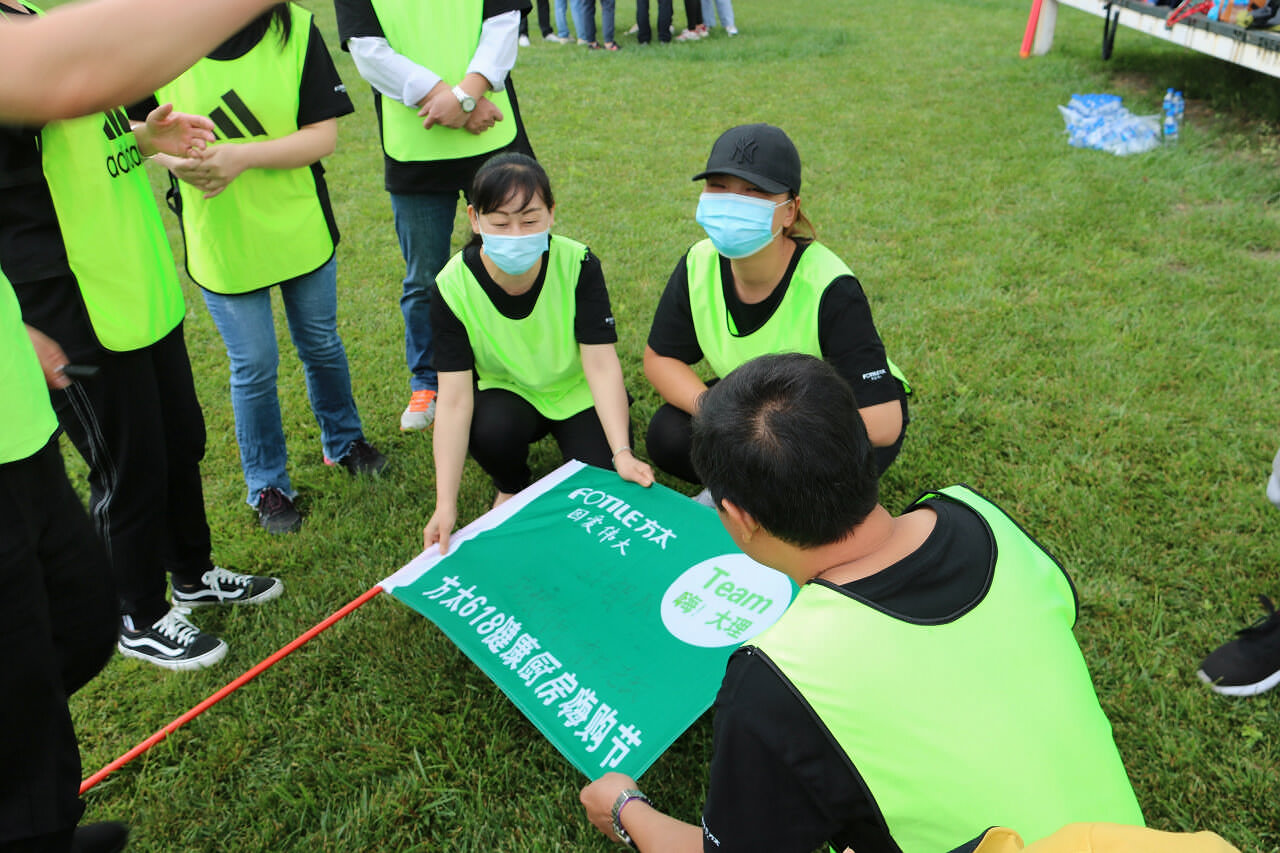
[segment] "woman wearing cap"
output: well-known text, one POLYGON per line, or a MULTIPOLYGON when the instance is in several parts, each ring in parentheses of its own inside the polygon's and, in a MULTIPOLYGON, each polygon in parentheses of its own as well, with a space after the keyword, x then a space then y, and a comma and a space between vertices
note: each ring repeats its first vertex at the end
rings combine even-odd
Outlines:
POLYGON ((706 181, 695 216, 709 237, 695 244, 677 264, 657 307, 644 356, 645 373, 665 402, 649 422, 647 452, 660 469, 691 482, 699 482, 689 460, 691 417, 707 385, 691 367, 705 358, 718 378, 748 360, 765 353, 802 352, 826 359, 843 375, 853 388, 882 473, 900 451, 908 421, 906 380, 886 355, 860 284, 844 262, 814 238, 814 228, 800 208, 801 165, 797 149, 781 129, 764 123, 732 127, 715 141, 705 169, 692 179, 706 181))

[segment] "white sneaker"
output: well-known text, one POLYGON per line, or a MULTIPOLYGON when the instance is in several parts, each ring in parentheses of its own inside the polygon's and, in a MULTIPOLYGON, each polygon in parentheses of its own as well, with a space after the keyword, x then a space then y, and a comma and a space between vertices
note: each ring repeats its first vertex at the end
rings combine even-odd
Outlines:
POLYGON ((172 587, 172 599, 174 604, 189 607, 236 604, 258 604, 275 599, 282 594, 284 586, 282 581, 273 577, 249 575, 233 572, 215 565, 201 576, 200 583, 191 588, 184 588, 175 583, 172 587))
POLYGON ((518 39, 518 44, 522 47, 529 47, 531 43, 529 37, 524 35, 520 35, 518 39))
POLYGON ((401 431, 419 431, 427 429, 433 423, 434 417, 437 391, 430 389, 424 389, 413 392, 409 404, 401 415, 400 426, 401 431))
POLYGON ((565 37, 561 37, 555 33, 550 33, 544 36, 544 41, 561 44, 570 42, 572 40, 565 37))
POLYGON ((128 614, 123 616, 118 643, 119 650, 123 655, 150 662, 167 670, 188 671, 211 666, 224 658, 228 646, 221 640, 209 634, 203 633, 186 618, 190 612, 189 608, 176 605, 152 625, 139 628, 128 614))

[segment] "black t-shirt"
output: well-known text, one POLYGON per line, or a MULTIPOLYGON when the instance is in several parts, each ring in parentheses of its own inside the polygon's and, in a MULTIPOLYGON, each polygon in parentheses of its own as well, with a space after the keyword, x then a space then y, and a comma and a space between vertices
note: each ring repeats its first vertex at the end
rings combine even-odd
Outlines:
MULTIPOLYGON (((297 128, 354 113, 354 107, 321 34, 313 19, 307 37, 307 46, 298 86, 299 102, 296 119, 297 128)), ((273 27, 261 36, 249 28, 240 31, 209 54, 210 60, 229 61, 243 57, 264 38, 279 44, 279 31, 273 27)), ((323 165, 318 161, 310 166, 315 181, 317 193, 334 245, 341 239, 325 182, 323 165)), ((129 107, 128 112, 133 120, 144 121, 147 114, 158 106, 158 100, 153 96, 129 107)), ((174 104, 175 111, 191 112, 181 104, 174 104)))
MULTIPOLYGON (((874 325, 866 296, 857 278, 850 275, 835 278, 824 292, 819 305, 818 324, 821 355, 851 384, 860 407, 904 399, 905 393, 901 383, 889 374, 885 349, 874 325)), ((673 271, 656 309, 647 344, 659 355, 694 364, 703 359, 704 353, 698 341, 691 313, 686 259, 682 257, 673 271)), ((751 304, 745 303, 737 296, 729 259, 720 256, 721 284, 726 304, 738 334, 747 335, 759 329, 773 316, 790 285, 794 272, 810 241, 797 241, 797 247, 780 282, 766 300, 751 304)))
MULTIPOLYGON (((617 343, 616 329, 601 265, 598 259, 588 250, 582 261, 575 289, 574 333, 577 343, 587 345, 617 343)), ((431 322, 433 337, 435 368, 441 372, 472 370, 474 366, 474 354, 465 327, 432 284, 431 293, 431 322)), ((481 259, 479 246, 471 245, 462 249, 463 261, 479 283, 484 294, 503 316, 513 320, 522 320, 531 314, 544 287, 547 268, 547 252, 543 256, 541 270, 532 286, 523 294, 512 296, 502 289, 490 276, 481 259)))
MULTIPOLYGON (((897 853, 898 849, 860 776, 791 687, 763 656, 748 646, 731 655, 717 700, 708 794, 703 813, 704 850, 710 853, 810 853, 829 842, 838 851, 849 845, 860 853, 897 853)), ((921 504, 937 512, 936 526, 919 549, 903 560, 871 576, 836 588, 872 606, 908 619, 926 622, 952 618, 976 605, 990 588, 995 556, 993 536, 985 521, 973 510, 952 500, 933 498, 921 504)))
MULTIPOLYGON (((392 194, 453 193, 469 191, 475 173, 486 160, 500 152, 515 151, 534 156, 522 121, 516 93, 509 74, 503 86, 510 100, 511 112, 503 121, 515 121, 516 133, 514 140, 506 146, 477 156, 444 160, 403 162, 392 159, 384 153, 385 189, 392 194)), ((335 7, 342 48, 348 50, 347 39, 361 37, 387 37, 370 0, 335 0, 335 7)), ((510 11, 528 11, 531 7, 530 0, 484 0, 483 19, 488 19, 510 11)), ((382 95, 374 89, 374 105, 381 134, 382 95)), ((393 108, 402 108, 397 102, 392 101, 393 108)))

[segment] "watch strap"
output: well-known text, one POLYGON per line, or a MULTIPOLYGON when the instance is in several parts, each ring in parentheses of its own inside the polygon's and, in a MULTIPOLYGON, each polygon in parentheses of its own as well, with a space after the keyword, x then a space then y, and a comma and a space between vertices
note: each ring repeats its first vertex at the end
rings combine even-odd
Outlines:
POLYGON ((456 85, 452 88, 452 92, 459 102, 465 112, 471 112, 476 107, 476 99, 463 90, 460 85, 456 85))
POLYGON ((634 849, 638 849, 636 845, 622 825, 620 819, 622 810, 631 800, 640 800, 652 807, 652 803, 642 791, 632 788, 627 788, 620 792, 613 805, 611 813, 612 828, 617 836, 626 844, 634 849))

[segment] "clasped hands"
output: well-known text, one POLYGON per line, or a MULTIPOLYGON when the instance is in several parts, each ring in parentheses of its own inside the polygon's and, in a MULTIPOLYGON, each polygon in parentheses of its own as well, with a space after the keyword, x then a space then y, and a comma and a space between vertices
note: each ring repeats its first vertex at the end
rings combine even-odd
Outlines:
POLYGON ((473 134, 478 135, 488 130, 504 118, 502 111, 490 100, 484 96, 476 98, 476 108, 470 113, 463 111, 459 101, 448 84, 441 80, 419 103, 418 115, 424 119, 423 128, 429 129, 436 125, 459 129, 464 129, 473 134))
POLYGON ((156 153, 168 155, 175 159, 165 164, 178 178, 204 192, 204 198, 212 198, 220 193, 247 168, 239 146, 226 144, 209 147, 208 143, 215 141, 213 122, 208 117, 175 112, 171 104, 164 104, 151 112, 144 123, 134 127, 141 151, 148 156, 156 153))

